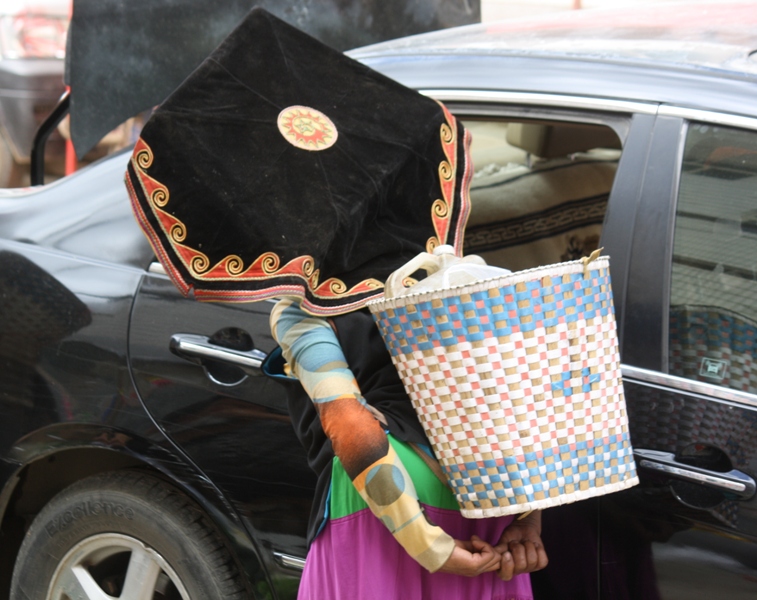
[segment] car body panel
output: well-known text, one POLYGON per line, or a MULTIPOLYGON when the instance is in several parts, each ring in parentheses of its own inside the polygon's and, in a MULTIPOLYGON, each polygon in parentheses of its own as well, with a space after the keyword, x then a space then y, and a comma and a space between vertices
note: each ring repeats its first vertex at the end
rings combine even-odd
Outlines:
MULTIPOLYGON (((458 117, 471 119, 604 124, 616 132, 623 146, 610 194, 600 241, 611 262, 632 442, 639 452, 641 485, 624 492, 551 509, 544 512, 544 539, 551 565, 533 577, 537 598, 642 598, 753 597, 757 590, 757 499, 714 490, 710 483, 693 483, 654 468, 653 452, 667 452, 684 467, 708 473, 714 482, 732 470, 757 478, 757 394, 674 375, 670 363, 670 311, 675 223, 686 137, 694 121, 757 132, 757 74, 737 70, 738 60, 728 48, 746 48, 741 42, 690 54, 681 63, 656 62, 663 49, 670 57, 690 46, 674 39, 654 56, 644 56, 629 46, 609 61, 591 55, 598 43, 579 49, 535 42, 516 52, 517 38, 505 25, 433 34, 361 49, 351 54, 387 75, 444 100, 458 117)), ((15 352, 1 341, 0 413, 19 417, 0 426, 2 498, 15 497, 13 472, 61 447, 73 452, 92 445, 133 456, 163 473, 198 499, 224 530, 261 597, 293 598, 306 547, 304 537, 314 480, 288 422, 283 391, 259 373, 259 359, 275 347, 267 326, 271 304, 202 304, 183 297, 155 264, 152 251, 132 218, 122 178, 128 156, 122 153, 41 190, 0 193, 0 252, 15 253, 52 278, 51 289, 63 286, 86 307, 91 322, 71 311, 58 339, 28 337, 15 352), (182 339, 217 351, 205 359, 181 346, 182 339), (246 366, 232 365, 241 355, 246 366), (118 448, 119 434, 128 440, 118 448)), ((739 232, 751 236, 747 215, 739 232)), ((539 36, 523 25, 522 39, 539 36)))
POLYGON ((432 54, 413 57, 401 56, 373 57, 353 54, 374 68, 405 84, 421 89, 496 90, 520 91, 548 95, 555 94, 658 103, 754 116, 757 112, 750 99, 754 96, 757 80, 736 78, 723 80, 694 72, 609 64, 577 58, 555 59, 543 57, 506 57, 495 55, 475 56, 450 53, 449 55, 432 54), (586 73, 592 73, 591 82, 586 81, 586 73), (601 87, 593 82, 602 82, 601 87))
MULTIPOLYGON (((127 347, 133 300, 145 274, 145 268, 152 258, 152 250, 133 219, 123 181, 125 154, 37 191, 4 192, 0 198, 1 227, 0 256, 4 271, 13 268, 23 279, 23 286, 6 277, 0 284, 0 296, 3 300, 0 352, 0 440, 5 476, 0 511, 5 511, 16 491, 16 500, 28 508, 61 488, 52 483, 31 493, 22 485, 31 466, 56 459, 66 465, 65 454, 86 449, 111 449, 112 459, 99 461, 97 469, 116 468, 125 464, 149 466, 170 478, 205 507, 230 539, 235 540, 235 552, 263 597, 271 594, 267 571, 261 569, 261 559, 235 511, 212 481, 164 435, 144 408, 132 382, 127 347), (76 201, 81 212, 69 210, 76 201), (114 455, 130 458, 126 463, 114 455)), ((89 463, 95 463, 94 453, 80 454, 89 463)), ((81 472, 92 474, 93 465, 81 472)), ((70 479, 60 476, 61 486, 70 479)))
POLYGON ((189 335, 238 342, 242 336, 255 348, 266 354, 275 348, 268 324, 271 302, 248 304, 201 303, 182 297, 166 275, 148 274, 143 281, 135 302, 130 335, 130 360, 136 389, 155 422, 220 489, 233 505, 247 528, 247 534, 265 549, 265 565, 284 597, 295 592, 300 569, 284 568, 277 555, 304 557, 307 522, 315 485, 315 476, 308 466, 305 452, 296 438, 287 411, 284 390, 257 368, 243 370, 216 360, 205 360, 199 365, 192 357, 178 355, 171 351, 172 337, 189 335))
POLYGON ((133 217, 123 179, 129 152, 125 151, 71 175, 64 180, 34 189, 0 190, 0 239, 15 241, 35 247, 76 257, 88 258, 92 262, 144 270, 154 259, 154 254, 133 217), (78 210, 72 211, 71 206, 76 206, 78 210))
POLYGON ((625 363, 638 367, 659 370, 664 367, 663 358, 662 335, 663 315, 667 313, 665 287, 666 259, 670 257, 666 249, 672 240, 671 218, 672 218, 675 178, 680 160, 679 147, 680 119, 657 118, 650 140, 650 160, 661 168, 645 169, 645 178, 641 183, 639 205, 634 224, 634 234, 630 252, 632 263, 630 267, 623 326, 622 359, 625 363))
MULTIPOLYGON (((655 168, 646 170, 635 228, 626 304, 622 357, 625 364, 643 368, 623 370, 632 438, 641 467, 642 485, 625 493, 601 499, 601 549, 602 597, 612 597, 619 592, 612 587, 616 577, 633 563, 644 566, 635 576, 639 584, 657 582, 655 587, 639 588, 640 597, 683 598, 707 597, 748 598, 757 591, 754 552, 757 500, 733 498, 650 471, 642 459, 644 450, 651 449, 678 455, 688 447, 716 448, 726 454, 732 467, 754 475, 757 458, 754 450, 757 434, 753 426, 757 404, 727 402, 711 395, 692 393, 664 383, 665 378, 652 382, 646 369, 653 373, 668 373, 668 316, 670 292, 670 265, 673 243, 673 223, 686 122, 681 119, 659 116, 652 136, 650 162, 655 168), (714 493, 714 508, 693 508, 714 493)), ((689 464, 706 467, 706 458, 688 457, 689 464)))

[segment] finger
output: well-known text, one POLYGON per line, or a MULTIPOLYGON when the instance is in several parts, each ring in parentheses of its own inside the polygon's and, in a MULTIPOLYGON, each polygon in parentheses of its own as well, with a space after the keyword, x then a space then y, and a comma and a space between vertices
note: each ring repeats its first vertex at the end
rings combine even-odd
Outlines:
POLYGON ((499 568, 501 557, 500 553, 496 552, 493 547, 476 536, 472 536, 471 542, 476 551, 475 555, 479 560, 478 564, 479 572, 486 572, 498 570, 499 568))
POLYGON ((480 573, 482 568, 485 566, 480 555, 475 554, 471 554, 461 550, 459 554, 455 558, 449 565, 445 565, 447 571, 452 573, 469 577, 473 577, 480 573))
POLYGON ((494 547, 477 536, 473 535, 471 538, 470 542, 473 547, 476 551, 480 552, 486 549, 494 553, 494 547))
POLYGON ((479 543, 493 548, 493 545, 487 542, 475 534, 471 536, 471 541, 474 543, 479 543))
POLYGON ((536 569, 538 562, 538 555, 537 550, 535 545, 532 541, 526 540, 523 544, 525 550, 526 566, 526 571, 530 572, 536 569))
POLYGON ((508 528, 502 534, 496 546, 494 547, 502 547, 504 552, 510 543, 517 540, 521 538, 521 532, 508 528))
POLYGON ((499 562, 501 555, 494 550, 493 547, 488 544, 479 541, 473 544, 477 547, 471 555, 476 559, 478 565, 487 565, 493 562, 499 562))
POLYGON ((523 538, 523 532, 517 529, 507 528, 502 534, 499 540, 494 548, 502 552, 506 552, 512 543, 520 543, 523 538))
POLYGON ((499 571, 501 564, 499 560, 488 564, 481 568, 479 574, 499 571))
POLYGON ((478 566, 478 572, 481 573, 490 572, 499 570, 501 562, 501 557, 498 553, 486 551, 478 555, 480 562, 478 566))
POLYGON ((534 569, 535 571, 543 569, 547 566, 549 561, 545 548, 542 546, 538 546, 536 552, 537 550, 538 559, 536 568, 534 569))
POLYGON ((476 571, 478 574, 487 572, 498 571, 500 567, 501 563, 499 556, 495 556, 484 560, 476 565, 476 571))
POLYGON ((509 581, 513 578, 514 574, 514 564, 512 555, 509 551, 505 551, 502 555, 498 574, 500 579, 504 581, 509 581))
POLYGON ((494 551, 498 552, 501 554, 508 552, 509 548, 509 543, 505 544, 506 543, 500 543, 495 546, 493 546, 494 551))
POLYGON ((475 548, 474 546, 470 541, 466 540, 455 540, 455 544, 460 548, 465 550, 471 553, 475 552, 475 548))
POLYGON ((515 575, 527 572, 527 564, 526 551, 524 545, 516 542, 512 542, 509 547, 510 553, 512 554, 514 566, 514 573, 515 575))

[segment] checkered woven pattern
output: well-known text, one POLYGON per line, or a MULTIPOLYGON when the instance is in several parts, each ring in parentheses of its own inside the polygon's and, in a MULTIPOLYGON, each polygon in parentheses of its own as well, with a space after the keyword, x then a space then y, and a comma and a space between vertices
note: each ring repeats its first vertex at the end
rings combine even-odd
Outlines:
POLYGON ((473 518, 509 514, 566 503, 630 487, 638 482, 632 454, 621 377, 608 262, 605 256, 585 266, 579 261, 534 269, 451 289, 377 301, 369 304, 393 360, 465 516, 473 518))

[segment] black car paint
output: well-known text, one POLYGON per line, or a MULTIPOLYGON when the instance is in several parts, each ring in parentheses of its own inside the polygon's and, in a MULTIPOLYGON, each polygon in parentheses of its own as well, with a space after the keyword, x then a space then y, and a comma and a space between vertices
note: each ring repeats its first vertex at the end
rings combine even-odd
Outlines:
POLYGON ((634 258, 628 273, 629 283, 625 299, 626 304, 621 323, 622 360, 627 364, 660 371, 667 367, 667 348, 662 347, 668 334, 662 330, 668 312, 669 284, 666 265, 670 263, 672 242, 672 223, 677 189, 675 188, 680 160, 679 140, 682 132, 682 119, 657 116, 654 129, 649 137, 650 142, 649 161, 643 170, 645 176, 639 187, 639 204, 633 223, 629 250, 627 254, 617 254, 634 258))
MULTIPOLYGON (((235 508, 207 475, 170 439, 145 409, 135 389, 130 369, 127 343, 133 302, 152 257, 152 251, 134 221, 122 180, 127 157, 126 153, 73 176, 72 201, 84 204, 85 212, 71 218, 65 183, 53 184, 27 202, 9 202, 2 215, 0 251, 23 256, 36 267, 28 272, 31 277, 51 278, 63 284, 89 308, 89 323, 83 331, 74 332, 62 340, 49 340, 40 348, 32 330, 16 337, 16 347, 3 346, 0 369, 0 411, 4 416, 0 429, 3 481, 0 509, 4 515, 2 541, 1 597, 7 594, 10 573, 23 521, 65 486, 84 476, 107 469, 141 466, 155 471, 180 485, 198 501, 235 545, 233 550, 261 598, 274 595, 261 556, 235 508), (104 194, 79 195, 81 190, 106 190, 104 194)), ((249 456, 235 456, 229 464, 249 462, 249 456)), ((0 299, 9 301, 7 288, 0 291, 0 299)), ((3 333, 7 334, 13 325, 6 320, 3 333)))
POLYGON ((275 346, 268 325, 269 302, 241 305, 214 303, 204 305, 182 297, 165 275, 149 275, 143 280, 134 304, 130 341, 130 356, 136 390, 158 425, 202 472, 220 488, 233 504, 248 532, 265 550, 266 567, 275 579, 291 579, 295 574, 271 560, 271 550, 298 557, 305 556, 304 537, 316 478, 307 465, 304 451, 296 438, 287 412, 283 389, 256 368, 245 372, 232 367, 221 371, 223 364, 208 362, 201 366, 173 353, 168 342, 177 334, 213 335, 233 328, 249 335, 256 349, 269 353, 275 346))
MULTIPOLYGON (((287 422, 281 390, 253 370, 238 374, 239 385, 217 383, 235 373, 214 374, 214 364, 197 365, 171 351, 170 340, 176 334, 246 333, 254 346, 266 353, 274 346, 267 329, 267 305, 202 305, 181 297, 166 276, 147 271, 153 254, 133 222, 121 178, 127 157, 120 155, 6 206, 0 196, 0 251, 19 253, 76 293, 91 309, 92 325, 39 350, 30 388, 11 354, 3 356, 0 410, 10 431, 0 466, 4 484, 0 498, 4 559, 9 562, 23 522, 15 506, 30 514, 56 490, 83 473, 138 464, 158 471, 191 493, 223 530, 260 597, 288 597, 296 584, 297 572, 281 566, 272 553, 304 556, 304 533, 313 479, 287 422), (31 389, 40 411, 27 406, 26 390, 31 389), (67 221, 74 205, 84 222, 67 221)), ((701 567, 702 548, 711 548, 714 558, 735 562, 748 578, 755 571, 753 544, 757 539, 757 500, 738 503, 739 527, 725 526, 713 512, 697 507, 690 488, 671 489, 667 482, 645 472, 642 485, 627 492, 545 511, 545 539, 553 562, 547 572, 534 577, 535 587, 546 597, 598 598, 655 597, 653 554, 658 543, 676 539, 695 569, 701 567), (726 543, 723 531, 735 539, 726 543)), ((673 213, 685 120, 649 111, 632 117, 611 196, 602 242, 613 261, 613 283, 624 364, 666 373, 669 269, 673 213)), ((517 57, 396 54, 363 60, 406 84, 429 89, 513 89, 508 81, 529 92, 579 97, 612 97, 655 105, 659 102, 755 116, 753 80, 704 73, 602 64, 597 61, 517 57), (587 88, 587 72, 602 87, 587 88)), ((655 405, 661 414, 697 415, 708 398, 629 378, 625 379, 634 446, 674 450, 638 426, 644 406, 655 405)), ((590 119, 609 117, 601 112, 555 106, 544 108, 488 102, 451 102, 451 109, 459 115, 550 114, 590 119)), ((744 424, 743 439, 755 436, 755 410, 741 404, 717 401, 744 424)), ((754 476, 757 458, 734 448, 734 466, 754 476)), ((0 582, 6 585, 5 561, 0 582)), ((715 580, 725 595, 729 587, 715 580)))
MULTIPOLYGON (((667 560, 666 556, 678 551, 676 568, 695 580, 697 572, 712 570, 702 591, 716 598, 741 597, 741 584, 757 590, 755 543, 757 539, 757 499, 724 496, 716 492, 712 496, 701 486, 683 483, 643 470, 644 479, 638 488, 600 500, 600 567, 601 597, 615 597, 619 592, 612 585, 618 572, 625 573, 633 562, 641 566, 635 576, 626 581, 655 581, 656 569, 667 560), (617 552, 620 540, 626 538, 623 552, 617 552), (615 551, 610 557, 604 555, 607 547, 615 551), (716 510, 707 504, 720 504, 716 510)), ((668 319, 674 218, 686 121, 676 117, 658 116, 651 140, 650 165, 645 171, 631 252, 632 262, 626 299, 621 350, 624 363, 663 373, 668 373, 668 319)), ((757 462, 753 447, 757 438, 755 406, 722 400, 683 390, 662 387, 628 376, 623 376, 634 448, 681 453, 680 447, 687 444, 693 454, 686 459, 690 465, 721 472, 734 468, 754 476, 757 462), (660 434, 667 419, 700 422, 713 410, 724 411, 723 424, 706 443, 699 440, 699 434, 679 430, 675 440, 660 434), (727 455, 720 450, 715 451, 723 464, 713 465, 708 455, 698 456, 694 450, 699 445, 706 446, 702 450, 727 449, 727 455), (655 426, 650 426, 650 414, 654 415, 655 426), (725 423, 739 424, 737 429, 725 423)), ((634 596, 629 585, 630 597, 656 598, 656 589, 640 588, 641 594, 634 596)))

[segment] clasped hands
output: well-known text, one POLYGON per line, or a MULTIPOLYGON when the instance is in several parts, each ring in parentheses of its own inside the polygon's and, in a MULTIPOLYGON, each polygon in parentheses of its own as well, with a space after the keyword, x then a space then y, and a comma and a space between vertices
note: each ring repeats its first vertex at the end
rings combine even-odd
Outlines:
POLYGON ((438 571, 472 577, 483 573, 497 571, 501 580, 508 581, 517 575, 537 571, 547 566, 548 558, 541 540, 541 511, 534 511, 525 517, 514 521, 505 529, 495 547, 474 535, 470 540, 455 540, 455 548, 451 556, 438 571))

